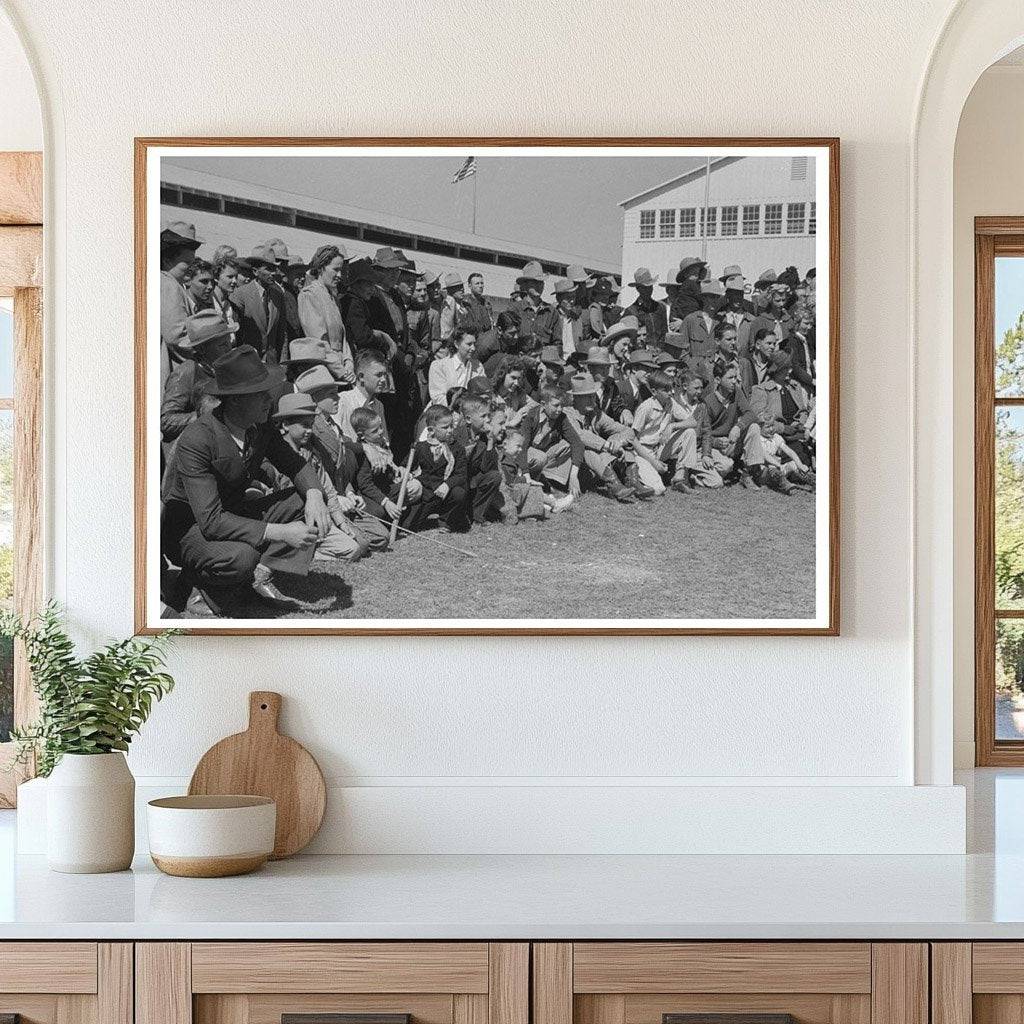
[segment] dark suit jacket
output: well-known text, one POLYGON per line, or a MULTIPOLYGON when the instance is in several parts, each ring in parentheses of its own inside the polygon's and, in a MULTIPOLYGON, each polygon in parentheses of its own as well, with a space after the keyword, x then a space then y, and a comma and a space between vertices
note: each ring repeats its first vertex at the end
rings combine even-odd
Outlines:
POLYGON ((445 458, 435 458, 433 449, 427 441, 419 441, 415 446, 414 469, 419 469, 419 480, 423 488, 423 501, 429 501, 443 482, 447 483, 450 490, 457 487, 466 488, 467 460, 464 446, 453 442, 449 445, 454 457, 454 466, 447 480, 444 475, 447 465, 445 458))
POLYGON ((240 328, 234 338, 237 346, 250 345, 268 362, 279 363, 282 350, 287 338, 287 325, 283 294, 279 289, 271 288, 266 289, 269 308, 269 320, 259 285, 255 279, 232 291, 230 301, 240 328))
POLYGON ((816 358, 816 333, 812 328, 802 341, 795 331, 791 333, 785 345, 792 358, 792 377, 813 392, 816 386, 813 363, 816 358), (812 362, 808 362, 808 356, 812 362))
POLYGON ((165 504, 163 522, 175 543, 196 523, 205 540, 238 541, 258 547, 264 539, 266 523, 245 515, 246 490, 256 478, 265 458, 283 475, 293 481, 299 494, 321 489, 315 471, 286 443, 273 421, 254 428, 247 442, 244 456, 215 410, 202 416, 188 426, 180 436, 166 475, 162 496, 165 504))
POLYGON ((519 352, 529 354, 537 351, 544 346, 551 344, 560 344, 560 337, 554 338, 553 329, 556 313, 552 306, 542 302, 536 310, 524 300, 518 300, 509 307, 519 319, 519 352))
POLYGON ((681 284, 671 305, 669 316, 671 320, 683 320, 689 315, 702 309, 702 295, 699 281, 687 280, 681 284))
POLYGON ((668 316, 665 306, 652 297, 648 302, 638 296, 634 302, 623 310, 623 317, 630 316, 635 316, 641 326, 646 326, 647 334, 647 347, 659 347, 668 332, 668 316))

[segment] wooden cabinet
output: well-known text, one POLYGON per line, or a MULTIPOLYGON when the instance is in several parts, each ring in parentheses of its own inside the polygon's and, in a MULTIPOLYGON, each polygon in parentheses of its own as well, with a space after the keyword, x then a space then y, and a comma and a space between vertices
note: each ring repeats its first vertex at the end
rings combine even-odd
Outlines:
POLYGON ((61 942, 0 942, 0 1016, 12 1015, 20 1019, 21 1024, 132 1024, 133 946, 128 943, 61 942))
POLYGON ((283 1015, 309 1017, 326 1014, 409 1015, 411 1024, 529 1024, 529 946, 525 943, 446 942, 342 943, 295 942, 263 943, 212 942, 208 943, 139 943, 136 947, 136 1024, 281 1024, 283 1015))
POLYGON ((931 991, 933 1024, 1016 1024, 1024 1019, 1024 942, 978 942, 974 943, 935 943, 931 945, 932 969, 932 987, 931 991))
POLYGON ((643 942, 539 943, 533 946, 533 1024, 672 1024, 665 1015, 696 1014, 736 1015, 734 1024, 780 1024, 782 1018, 763 1015, 791 1015, 796 1024, 928 1024, 928 948, 924 943, 643 942))

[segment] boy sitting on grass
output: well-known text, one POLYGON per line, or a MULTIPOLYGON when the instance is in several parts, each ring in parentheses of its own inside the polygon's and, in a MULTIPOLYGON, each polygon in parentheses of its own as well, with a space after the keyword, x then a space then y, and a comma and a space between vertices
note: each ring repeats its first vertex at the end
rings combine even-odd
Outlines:
POLYGON ((659 496, 665 494, 667 488, 661 478, 669 472, 669 463, 674 463, 671 486, 674 491, 689 492, 693 489, 689 479, 689 470, 696 465, 696 425, 673 399, 674 382, 661 371, 653 371, 646 379, 651 396, 643 400, 637 408, 633 422, 638 470, 641 481, 659 496))
POLYGON ((523 456, 525 443, 524 435, 516 428, 506 429, 501 446, 500 465, 502 476, 501 490, 504 501, 503 510, 508 521, 513 522, 525 519, 543 520, 550 514, 558 514, 574 502, 569 494, 556 499, 545 491, 541 482, 532 479, 525 469, 523 456))
POLYGON ((410 476, 405 493, 404 509, 398 503, 404 471, 396 467, 384 430, 383 418, 374 409, 364 406, 352 410, 350 417, 351 427, 358 440, 353 446, 357 462, 356 488, 365 500, 367 510, 370 514, 406 525, 415 517, 415 506, 422 494, 422 487, 419 481, 410 476))
POLYGON ((761 426, 765 459, 766 475, 765 481, 769 487, 784 494, 790 494, 797 488, 813 491, 815 484, 815 473, 805 465, 794 450, 787 444, 784 436, 780 434, 772 422, 761 426))
POLYGON ((424 438, 416 443, 413 467, 422 488, 422 499, 419 506, 418 523, 423 526, 428 516, 436 515, 449 530, 462 531, 469 528, 465 513, 467 478, 467 462, 464 448, 452 444, 454 429, 454 416, 450 409, 436 404, 428 407, 424 415, 424 438))
POLYGON ((355 510, 355 503, 350 499, 339 495, 326 468, 317 454, 311 447, 314 420, 318 411, 309 395, 299 393, 285 394, 280 398, 278 410, 272 417, 278 425, 286 443, 310 465, 319 479, 332 525, 326 536, 317 542, 314 559, 357 561, 370 552, 370 541, 347 515, 355 510))
POLYGON ((489 401, 468 392, 462 396, 460 405, 462 417, 469 436, 466 452, 467 458, 467 513, 475 525, 501 519, 501 473, 494 435, 491 428, 491 409, 489 401))

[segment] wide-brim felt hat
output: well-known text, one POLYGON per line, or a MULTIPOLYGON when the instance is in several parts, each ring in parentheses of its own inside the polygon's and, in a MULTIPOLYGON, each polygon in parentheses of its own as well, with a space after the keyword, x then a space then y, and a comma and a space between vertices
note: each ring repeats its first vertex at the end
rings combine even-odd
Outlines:
POLYGON ((558 295, 575 293, 576 289, 576 284, 571 280, 567 278, 562 278, 555 281, 553 288, 554 294, 558 295))
POLYGON ((316 416, 318 411, 312 398, 306 393, 293 392, 284 395, 279 399, 278 410, 271 416, 275 420, 302 418, 312 418, 316 416))
POLYGON ((204 243, 196 235, 195 225, 182 221, 174 221, 163 228, 160 234, 160 240, 161 248, 188 248, 197 249, 204 243))
POLYGON ((563 366, 564 362, 561 349, 555 345, 543 346, 538 357, 542 363, 563 366))
POLYGON ((722 279, 725 291, 734 291, 745 292, 746 284, 746 280, 740 275, 733 275, 722 279))
POLYGON ((675 365, 680 365, 681 359, 669 352, 663 351, 655 357, 658 366, 675 365))
POLYGON ((185 324, 186 330, 186 337, 177 343, 177 347, 186 351, 191 351, 211 341, 226 337, 230 337, 233 333, 233 327, 229 325, 220 313, 212 309, 200 311, 186 318, 185 324))
POLYGON ((695 266, 706 267, 707 265, 706 261, 692 255, 691 257, 686 257, 680 261, 678 273, 681 275, 687 273, 685 272, 695 266))
POLYGON ((707 296, 722 297, 724 294, 724 289, 721 283, 717 281, 703 281, 700 286, 702 296, 707 296))
POLYGON ((566 270, 566 277, 577 285, 591 281, 591 276, 583 266, 577 264, 568 266, 566 270))
POLYGON ((598 387, 596 382, 592 376, 588 373, 577 373, 572 375, 570 383, 572 397, 595 395, 598 393, 598 387))
POLYGON ((390 247, 382 247, 376 251, 372 262, 375 267, 386 269, 401 269, 406 263, 404 256, 400 256, 395 250, 390 247))
POLYGON ((456 287, 461 288, 463 287, 463 281, 461 275, 455 272, 446 272, 443 277, 442 284, 445 289, 454 288, 456 287))
POLYGON ((274 268, 278 266, 277 256, 273 249, 267 245, 258 245, 252 251, 247 258, 249 263, 255 265, 262 265, 274 268))
POLYGON ((628 360, 630 365, 639 366, 647 366, 653 368, 657 368, 657 353, 648 349, 640 349, 631 353, 628 360))
POLYGON ((440 282, 441 277, 440 273, 435 271, 427 271, 421 275, 424 282, 428 287, 440 282))
POLYGON ((315 365, 301 373, 294 382, 295 390, 307 394, 325 388, 340 390, 340 384, 325 366, 315 365))
POLYGON ((589 348, 586 354, 586 363, 589 365, 601 365, 610 366, 612 362, 610 354, 607 348, 601 345, 597 345, 589 348))
POLYGON ((266 365, 252 346, 245 345, 232 350, 218 358, 213 364, 214 380, 208 383, 205 390, 207 394, 223 396, 256 394, 273 390, 280 385, 280 375, 270 373, 266 365))
POLYGON ((529 261, 523 268, 516 280, 517 284, 526 281, 531 281, 543 284, 545 276, 542 265, 537 261, 529 261))
POLYGON ((629 282, 631 287, 652 287, 657 284, 658 280, 657 275, 652 274, 650 270, 645 267, 635 269, 633 281, 629 282))
POLYGON ((727 280, 733 277, 742 277, 742 268, 738 265, 727 265, 718 279, 720 281, 728 287, 727 280))
POLYGON ((617 294, 621 291, 614 279, 608 276, 597 277, 592 288, 596 292, 600 292, 607 290, 612 294, 617 294))
POLYGON ((620 337, 626 337, 637 338, 639 331, 639 322, 635 317, 629 316, 624 316, 618 322, 607 329, 602 339, 604 344, 609 346, 620 337))
POLYGON ((293 339, 288 345, 288 357, 280 360, 281 365, 305 364, 311 365, 328 365, 329 348, 325 340, 306 337, 293 339))

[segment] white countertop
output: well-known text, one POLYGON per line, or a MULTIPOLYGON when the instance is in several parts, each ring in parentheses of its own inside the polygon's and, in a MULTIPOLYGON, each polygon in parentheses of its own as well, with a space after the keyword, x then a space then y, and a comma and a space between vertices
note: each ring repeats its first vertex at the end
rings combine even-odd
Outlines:
POLYGON ((876 857, 530 856, 396 856, 302 857, 269 865, 259 873, 234 879, 190 880, 167 877, 142 860, 132 872, 98 876, 59 875, 48 871, 42 857, 21 858, 0 882, 0 938, 197 939, 813 939, 871 938, 890 939, 1024 938, 1024 856, 973 855, 876 857))

